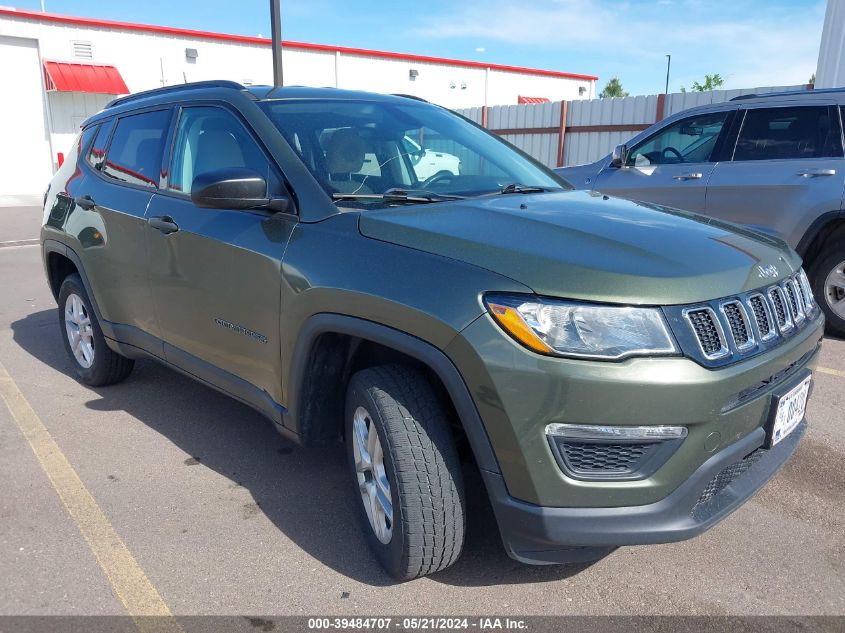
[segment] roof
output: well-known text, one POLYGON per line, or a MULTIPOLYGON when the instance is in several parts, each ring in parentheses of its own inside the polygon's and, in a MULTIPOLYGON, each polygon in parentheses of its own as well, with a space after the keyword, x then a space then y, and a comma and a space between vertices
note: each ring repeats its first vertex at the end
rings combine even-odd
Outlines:
MULTIPOLYGON (((246 36, 172 27, 72 16, 8 7, 0 7, 0 16, 6 16, 78 26, 151 33, 220 41, 265 45, 270 46, 271 38, 246 36)), ((471 68, 490 69, 496 71, 591 81, 598 81, 598 76, 558 71, 428 56, 367 49, 283 40, 282 46, 288 48, 382 58, 471 68)))
POLYGON ((440 107, 411 96, 384 94, 334 88, 319 88, 299 86, 288 86, 277 88, 270 86, 251 86, 247 88, 236 82, 227 80, 212 80, 180 84, 138 92, 115 99, 106 105, 104 109, 88 118, 83 124, 83 127, 107 117, 150 106, 179 102, 193 98, 249 99, 253 101, 311 99, 359 100, 406 103, 411 100, 435 107, 440 107))
POLYGON ((130 93, 119 72, 114 66, 89 64, 54 62, 56 61, 44 61, 43 65, 46 85, 48 91, 93 93, 118 95, 130 93))

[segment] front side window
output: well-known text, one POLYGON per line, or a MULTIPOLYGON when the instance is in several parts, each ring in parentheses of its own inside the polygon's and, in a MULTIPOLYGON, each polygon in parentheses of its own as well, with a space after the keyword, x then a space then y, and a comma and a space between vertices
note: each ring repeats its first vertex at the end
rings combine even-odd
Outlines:
POLYGON ((747 110, 738 138, 733 159, 735 161, 839 157, 843 157, 843 150, 838 117, 835 109, 827 106, 802 106, 798 107, 766 108, 747 110))
POLYGON ((626 165, 640 167, 655 165, 709 162, 720 133, 728 115, 728 111, 715 113, 703 114, 681 120, 664 128, 631 151, 626 165))
POLYGON ((551 189, 569 188, 565 181, 490 134, 449 111, 424 103, 402 103, 387 101, 302 99, 267 101, 260 104, 270 118, 328 194, 338 198, 344 194, 377 195, 396 189, 433 192, 438 194, 468 196, 496 192, 510 184, 551 189))
POLYGON ((104 163, 100 169, 106 175, 117 180, 137 185, 156 188, 159 182, 164 141, 170 121, 170 110, 159 110, 121 117, 118 121, 104 163))
POLYGON ((270 163, 254 139, 234 116, 222 108, 210 106, 185 107, 181 113, 175 136, 168 188, 173 191, 190 194, 194 179, 201 174, 231 168, 245 168, 255 172, 270 183, 270 163))

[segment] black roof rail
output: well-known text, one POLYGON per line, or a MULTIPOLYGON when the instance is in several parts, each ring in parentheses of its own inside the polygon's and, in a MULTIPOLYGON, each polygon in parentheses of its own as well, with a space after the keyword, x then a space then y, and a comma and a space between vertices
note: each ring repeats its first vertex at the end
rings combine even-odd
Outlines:
POLYGON ((114 99, 107 104, 106 108, 112 107, 148 97, 182 91, 209 88, 224 88, 238 90, 245 90, 244 86, 236 82, 228 80, 210 80, 206 81, 193 82, 153 89, 132 94, 114 99))
POLYGON ((757 98, 779 97, 806 94, 812 94, 840 93, 845 92, 845 88, 833 88, 829 89, 799 89, 774 92, 759 94, 755 93, 736 96, 729 101, 738 101, 757 98))
POLYGON ((426 103, 430 103, 429 101, 421 97, 414 95, 399 93, 392 93, 392 96, 407 98, 426 103))

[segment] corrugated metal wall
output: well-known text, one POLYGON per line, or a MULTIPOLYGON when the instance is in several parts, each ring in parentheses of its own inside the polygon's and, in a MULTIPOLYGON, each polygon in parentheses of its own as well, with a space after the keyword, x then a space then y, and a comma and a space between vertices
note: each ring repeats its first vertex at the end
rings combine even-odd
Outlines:
MULTIPOLYGON (((560 126, 561 108, 561 102, 530 105, 514 105, 493 107, 488 110, 488 127, 495 130, 514 129, 542 129, 560 126)), ((559 136, 555 134, 542 133, 502 134, 503 138, 545 164, 553 164, 557 161, 558 142, 559 136)))
MULTIPOLYGON (((566 131, 564 137, 563 165, 574 165, 592 162, 610 153, 615 145, 625 142, 659 119, 660 102, 664 101, 662 118, 696 106, 722 102, 744 94, 761 94, 777 91, 802 89, 806 86, 778 86, 702 92, 672 93, 664 98, 660 95, 634 96, 619 98, 567 101, 566 131), (608 128, 613 125, 621 129, 584 129, 589 128, 608 128)), ((493 131, 499 131, 502 137, 550 167, 557 166, 559 161, 560 121, 562 102, 487 107, 486 126, 493 131), (518 133, 514 130, 527 130, 518 133)), ((456 111, 478 123, 484 124, 484 108, 476 107, 456 111)))

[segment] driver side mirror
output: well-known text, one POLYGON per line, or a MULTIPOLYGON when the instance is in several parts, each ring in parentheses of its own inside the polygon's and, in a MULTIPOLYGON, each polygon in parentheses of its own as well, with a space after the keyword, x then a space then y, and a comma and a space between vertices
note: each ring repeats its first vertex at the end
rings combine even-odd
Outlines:
POLYGON ((611 164, 616 167, 622 167, 626 165, 628 158, 628 148, 626 144, 618 144, 614 149, 612 153, 611 164))
POLYGON ((261 209, 277 212, 287 212, 290 206, 290 200, 286 197, 273 198, 267 195, 267 182, 255 171, 243 168, 227 168, 199 174, 193 181, 191 188, 191 201, 200 208, 233 209, 238 210, 261 209))

